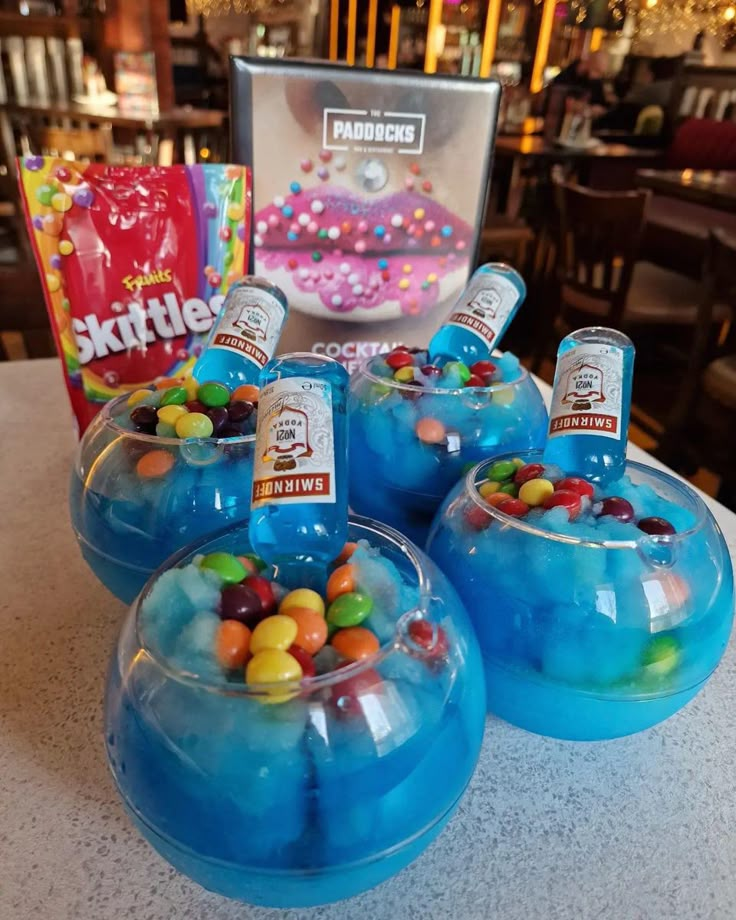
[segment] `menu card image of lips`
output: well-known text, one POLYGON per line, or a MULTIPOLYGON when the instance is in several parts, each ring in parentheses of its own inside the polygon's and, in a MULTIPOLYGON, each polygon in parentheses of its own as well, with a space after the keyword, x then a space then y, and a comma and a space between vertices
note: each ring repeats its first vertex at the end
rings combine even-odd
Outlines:
POLYGON ((416 332, 425 340, 439 326, 463 289, 474 264, 486 201, 500 88, 495 81, 370 70, 309 63, 233 58, 231 65, 233 145, 234 160, 250 165, 253 173, 253 270, 281 287, 292 308, 280 347, 316 348, 349 364, 355 354, 368 352, 357 344, 372 339, 377 347, 396 338, 417 345, 416 332))

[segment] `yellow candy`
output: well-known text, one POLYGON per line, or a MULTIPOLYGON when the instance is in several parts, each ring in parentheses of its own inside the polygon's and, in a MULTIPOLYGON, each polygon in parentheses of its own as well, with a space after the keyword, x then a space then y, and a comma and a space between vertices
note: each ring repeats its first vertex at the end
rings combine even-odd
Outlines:
POLYGON ((212 436, 214 428, 212 421, 208 416, 202 413, 194 412, 187 412, 179 416, 175 423, 176 436, 182 439, 195 438, 208 438, 212 436))
POLYGON ((231 203, 227 209, 227 216, 229 220, 234 221, 238 221, 242 219, 244 214, 244 210, 242 205, 238 203, 231 203))
POLYGON ((517 469, 518 469, 525 465, 525 461, 520 458, 513 458, 512 462, 513 462, 517 469))
POLYGON ((399 282, 398 286, 401 290, 405 290, 409 288, 410 284, 409 280, 405 278, 404 278, 399 282))
POLYGON ((199 385, 195 378, 190 376, 183 379, 181 386, 186 390, 188 399, 189 401, 197 399, 197 393, 199 385))
POLYGON ((411 274, 412 270, 412 266, 410 264, 407 264, 403 265, 402 270, 404 274, 411 274))
POLYGON ((144 399, 149 396, 151 391, 146 389, 137 389, 130 394, 127 401, 127 406, 132 408, 144 399))
MULTIPOLYGON (((253 655, 246 668, 246 682, 252 686, 300 681, 303 675, 302 669, 298 661, 286 651, 271 648, 259 651, 253 655)), ((262 702, 269 703, 283 702, 293 697, 298 691, 283 693, 270 688, 262 698, 262 702)), ((253 648, 254 631, 251 641, 251 652, 253 648)))
POLYGON ((284 613, 291 607, 305 607, 314 610, 324 617, 325 613, 325 605, 323 599, 317 592, 310 589, 303 588, 291 591, 282 599, 279 609, 280 613, 284 613))
POLYGON ((51 293, 57 292, 60 288, 61 284, 60 279, 57 275, 50 273, 46 274, 46 281, 48 289, 51 293))
POLYGON ((520 487, 518 496, 520 500, 533 507, 542 505, 546 498, 554 493, 554 486, 551 481, 541 478, 537 478, 526 482, 520 487))
POLYGON ((480 495, 484 498, 499 491, 501 487, 502 483, 498 482, 486 481, 478 489, 480 495))
POLYGON ((417 208, 414 212, 414 218, 417 220, 421 220, 424 218, 425 214, 425 210, 422 208, 417 208))
POLYGON ((58 192, 51 197, 51 205, 54 210, 61 213, 69 211, 72 206, 72 200, 70 196, 62 192, 58 192))
POLYGON ((396 370, 393 376, 395 380, 406 383, 414 380, 414 370, 413 366, 406 366, 408 367, 403 367, 396 370))
POLYGON ((74 246, 70 241, 66 240, 62 240, 59 244, 59 253, 65 256, 70 255, 74 250, 74 246))
POLYGON ((427 281, 430 283, 435 283, 437 280, 437 275, 434 273, 429 273, 427 277, 427 281))
POLYGON ((507 406, 512 404, 515 399, 515 393, 513 387, 501 387, 501 388, 493 390, 492 395, 492 402, 501 406, 507 406))
POLYGON ((295 641, 298 629, 296 621, 290 617, 279 614, 267 617, 258 624, 253 631, 249 650, 254 654, 265 649, 274 649, 287 650, 295 641))
POLYGON ((159 420, 167 424, 175 427, 178 419, 182 416, 188 414, 188 411, 186 407, 182 405, 169 405, 161 407, 158 411, 158 416, 159 420))

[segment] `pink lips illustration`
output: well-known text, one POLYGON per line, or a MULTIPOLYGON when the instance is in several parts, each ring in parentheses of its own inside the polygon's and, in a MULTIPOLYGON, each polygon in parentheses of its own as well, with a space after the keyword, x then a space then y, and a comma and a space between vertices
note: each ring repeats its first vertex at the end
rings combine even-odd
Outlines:
MULTIPOLYGON (((389 312, 395 315, 425 315, 440 298, 440 285, 444 277, 467 268, 473 232, 469 225, 435 201, 413 191, 397 192, 368 201, 343 189, 326 186, 304 189, 295 182, 288 198, 278 198, 257 213, 255 224, 256 270, 271 273, 285 271, 297 289, 320 310, 319 302, 332 313, 351 319, 373 319, 363 311, 374 311, 375 318, 385 318, 389 312)), ((307 312, 318 312, 310 306, 307 312)))

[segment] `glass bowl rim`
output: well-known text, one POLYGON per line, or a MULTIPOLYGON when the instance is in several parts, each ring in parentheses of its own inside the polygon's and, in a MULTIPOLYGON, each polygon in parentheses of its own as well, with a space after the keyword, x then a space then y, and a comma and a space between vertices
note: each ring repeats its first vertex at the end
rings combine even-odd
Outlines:
MULTIPOLYGON (((233 446, 254 443, 256 438, 256 432, 238 437, 220 438, 211 436, 207 437, 193 437, 189 438, 163 437, 153 434, 149 434, 128 429, 118 424, 112 414, 112 409, 122 402, 127 401, 135 390, 131 390, 108 401, 100 411, 99 415, 105 427, 121 437, 126 437, 161 446, 172 446, 179 447, 196 444, 201 445, 233 446)), ((136 388, 140 390, 158 391, 154 384, 136 388)), ((93 430, 91 424, 87 431, 93 430)))
POLYGON ((636 461, 627 459, 626 466, 647 473, 653 472, 677 492, 686 496, 694 505, 695 522, 688 529, 667 535, 651 535, 641 531, 641 536, 628 540, 593 540, 549 531, 502 512, 499 508, 486 503, 480 495, 475 481, 482 468, 487 467, 500 460, 514 459, 531 455, 539 458, 544 454, 541 450, 511 454, 506 454, 481 461, 468 471, 464 479, 464 490, 475 504, 501 523, 533 536, 564 544, 584 546, 591 548, 616 550, 623 549, 635 550, 639 547, 650 543, 670 545, 676 544, 690 537, 702 529, 708 516, 708 510, 704 502, 691 486, 664 470, 636 461))
POLYGON ((496 391, 506 388, 516 388, 522 386, 530 378, 530 373, 520 362, 519 367, 520 372, 518 377, 509 382, 499 381, 488 386, 481 387, 443 388, 431 388, 420 390, 410 384, 388 378, 379 377, 369 369, 369 364, 383 355, 379 354, 365 359, 359 366, 352 376, 357 380, 361 375, 375 383, 383 384, 399 391, 410 393, 416 398, 418 394, 424 396, 445 396, 474 394, 475 395, 486 393, 491 394, 496 391))
POLYGON ((141 626, 142 607, 144 599, 165 572, 178 566, 185 558, 196 556, 207 544, 220 540, 237 529, 247 529, 248 521, 235 523, 200 537, 169 557, 151 574, 131 606, 138 648, 170 679, 221 696, 261 699, 270 695, 289 694, 288 700, 307 697, 318 691, 348 680, 376 666, 393 652, 402 648, 421 658, 434 651, 438 632, 435 626, 433 645, 429 650, 415 643, 408 634, 408 623, 425 617, 425 611, 432 595, 432 586, 426 567, 420 556, 421 550, 394 528, 370 518, 350 513, 349 525, 356 526, 366 532, 365 539, 372 533, 386 539, 409 560, 417 575, 419 598, 417 606, 403 612, 396 620, 392 634, 372 655, 345 665, 326 674, 303 678, 297 681, 252 685, 244 681, 240 684, 230 683, 215 683, 209 678, 185 671, 173 665, 159 652, 153 650, 145 639, 145 631, 141 626))

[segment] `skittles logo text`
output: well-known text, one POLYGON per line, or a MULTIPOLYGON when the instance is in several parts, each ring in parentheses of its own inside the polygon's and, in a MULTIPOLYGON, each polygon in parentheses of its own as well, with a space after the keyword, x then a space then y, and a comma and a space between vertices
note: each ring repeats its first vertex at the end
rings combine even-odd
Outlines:
POLYGON ((160 339, 172 339, 189 334, 200 334, 209 332, 224 300, 224 295, 215 295, 207 302, 195 296, 180 303, 175 293, 169 292, 160 297, 150 297, 144 302, 129 302, 126 313, 122 304, 114 304, 112 309, 119 308, 121 312, 107 319, 102 319, 92 312, 71 321, 76 342, 80 364, 84 365, 93 360, 113 354, 145 349, 160 339))
POLYGON ((168 269, 158 269, 151 273, 145 274, 141 274, 134 276, 129 274, 122 278, 121 282, 128 291, 134 292, 142 288, 170 282, 172 281, 172 271, 169 267, 168 269))

